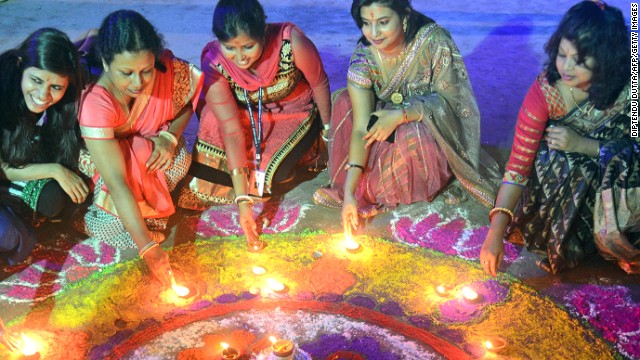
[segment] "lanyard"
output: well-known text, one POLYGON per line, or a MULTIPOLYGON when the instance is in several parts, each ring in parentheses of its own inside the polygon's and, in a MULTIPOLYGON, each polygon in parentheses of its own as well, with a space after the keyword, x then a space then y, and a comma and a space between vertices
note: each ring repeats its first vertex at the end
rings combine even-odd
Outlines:
POLYGON ((261 161, 261 152, 262 130, 262 107, 263 91, 262 87, 259 87, 258 94, 258 107, 257 126, 256 130, 256 121, 255 121, 247 90, 243 89, 251 124, 253 138, 255 149, 255 157, 256 169, 259 170, 261 161))

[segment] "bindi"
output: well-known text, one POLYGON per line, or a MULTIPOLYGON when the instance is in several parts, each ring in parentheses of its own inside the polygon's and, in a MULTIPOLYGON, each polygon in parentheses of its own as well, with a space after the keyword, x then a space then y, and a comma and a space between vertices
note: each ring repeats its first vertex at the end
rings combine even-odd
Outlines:
POLYGON ((375 20, 374 19, 374 13, 373 11, 369 11, 371 12, 369 13, 371 21, 375 20))

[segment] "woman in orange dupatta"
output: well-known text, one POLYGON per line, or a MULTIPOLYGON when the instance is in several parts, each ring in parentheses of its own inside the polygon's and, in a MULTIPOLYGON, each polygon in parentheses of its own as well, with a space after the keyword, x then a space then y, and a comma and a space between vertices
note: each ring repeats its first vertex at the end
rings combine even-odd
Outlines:
POLYGON ((187 151, 182 133, 193 113, 202 83, 201 72, 192 65, 174 57, 170 51, 163 50, 162 40, 150 23, 135 11, 121 10, 108 15, 98 33, 97 45, 105 71, 96 83, 85 91, 80 112, 81 131, 91 157, 81 159, 81 169, 93 178, 95 186, 93 203, 85 217, 85 229, 91 235, 120 247, 138 247, 140 255, 147 263, 151 271, 164 283, 168 283, 170 270, 166 253, 157 246, 165 237, 160 231, 165 229, 168 217, 175 212, 170 193, 186 174, 191 158, 187 151))

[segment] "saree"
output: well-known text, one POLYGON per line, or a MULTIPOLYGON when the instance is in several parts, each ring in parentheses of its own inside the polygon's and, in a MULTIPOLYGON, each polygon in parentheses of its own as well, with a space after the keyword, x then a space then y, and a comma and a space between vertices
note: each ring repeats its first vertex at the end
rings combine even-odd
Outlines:
MULTIPOLYGON (((376 59, 371 46, 358 44, 351 58, 348 74, 348 81, 355 86, 374 91, 377 110, 393 108, 392 97, 394 93, 401 93, 405 104, 418 109, 423 116, 421 120, 399 125, 396 129, 396 142, 374 142, 370 149, 369 158, 355 194, 364 215, 367 207, 393 208, 399 203, 407 204, 420 201, 430 201, 447 187, 455 176, 462 188, 487 207, 493 205, 499 179, 497 163, 480 148, 480 115, 463 60, 449 33, 436 24, 429 24, 420 29, 413 41, 407 47, 394 70, 387 76, 376 59)), ((318 189, 314 195, 314 202, 331 207, 340 207, 346 175, 344 168, 348 161, 349 146, 353 123, 350 100, 346 91, 335 92, 329 139, 329 182, 326 188, 318 189)))
MULTIPOLYGON (((536 107, 547 109, 548 118, 537 117, 545 128, 558 125, 569 127, 580 135, 600 142, 599 157, 591 157, 585 154, 550 149, 547 142, 541 138, 545 130, 541 130, 530 175, 521 176, 505 174, 505 181, 524 186, 524 191, 514 213, 514 221, 507 230, 509 234, 519 233, 528 249, 546 255, 552 273, 575 267, 586 258, 595 254, 598 250, 606 257, 626 260, 637 265, 640 252, 631 250, 635 246, 621 238, 620 234, 625 231, 638 231, 637 197, 631 197, 638 185, 638 154, 637 139, 629 138, 629 87, 625 88, 611 107, 603 110, 595 109, 588 99, 568 113, 559 90, 549 84, 544 73, 538 77, 524 102, 523 109, 533 118, 536 107), (540 94, 539 99, 529 95, 534 93, 540 94), (597 236, 594 242, 594 223, 597 236), (625 220, 618 226, 617 219, 625 220), (633 172, 623 171, 621 166, 633 172), (623 204, 617 203, 622 198, 623 204)), ((508 169, 513 168, 514 154, 513 150, 508 169)))
MULTIPOLYGON (((263 53, 254 71, 239 69, 236 64, 223 56, 219 41, 213 41, 206 45, 202 53, 202 68, 205 74, 204 98, 212 85, 221 86, 214 103, 204 103, 199 115, 200 126, 193 152, 194 160, 187 179, 188 185, 182 189, 178 205, 184 208, 200 210, 216 204, 232 203, 235 197, 230 174, 231 170, 247 167, 251 174, 257 170, 264 172, 264 195, 271 194, 277 184, 286 180, 295 165, 309 163, 317 157, 317 150, 313 146, 319 139, 321 124, 321 114, 330 110, 327 78, 316 50, 311 48, 294 54, 291 43, 292 31, 302 32, 291 23, 267 24, 263 53), (260 116, 263 130, 262 135, 253 133, 250 109, 253 114, 254 127, 260 116), (255 143, 260 142, 261 161, 258 169, 255 161, 256 151, 255 143), (294 62, 294 58, 304 62, 308 72, 303 72, 294 62), (318 94, 326 90, 327 105, 322 103, 318 94)), ((257 195, 255 186, 250 194, 257 195)))
MULTIPOLYGON (((124 156, 127 176, 126 181, 141 211, 151 230, 163 230, 166 226, 167 218, 176 211, 170 193, 185 175, 190 164, 191 157, 187 150, 184 138, 180 138, 170 167, 165 171, 147 172, 145 165, 153 150, 153 143, 148 138, 156 136, 162 131, 168 129, 171 122, 185 106, 196 106, 202 83, 201 71, 194 66, 175 57, 167 50, 161 60, 167 71, 156 70, 152 81, 135 101, 128 116, 118 104, 116 99, 102 86, 95 84, 84 92, 79 114, 82 137, 89 139, 116 139, 124 156)), ((94 182, 93 203, 84 217, 84 230, 90 234, 111 243, 115 242, 121 247, 134 247, 135 245, 123 225, 109 192, 99 172, 97 172, 88 152, 81 153, 79 169, 94 182)))

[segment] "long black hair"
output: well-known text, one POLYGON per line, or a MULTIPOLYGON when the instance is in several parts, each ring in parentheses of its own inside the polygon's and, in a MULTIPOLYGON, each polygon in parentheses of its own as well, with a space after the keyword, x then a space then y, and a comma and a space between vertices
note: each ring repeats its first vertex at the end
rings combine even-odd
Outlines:
POLYGON ((84 84, 77 51, 74 45, 64 33, 52 28, 44 28, 34 32, 18 47, 0 55, 0 156, 3 166, 19 168, 31 163, 59 163, 70 169, 76 169, 80 150, 82 145, 77 117, 77 106, 84 84), (45 110, 46 119, 39 134, 40 141, 36 141, 37 133, 37 122, 40 116, 31 112, 27 107, 22 90, 21 83, 24 71, 29 67, 33 67, 63 76, 68 78, 68 85, 62 98, 45 110))
POLYGON ((548 58, 546 63, 547 79, 552 84, 561 78, 556 65, 556 59, 560 42, 563 38, 571 42, 576 48, 578 52, 578 63, 584 63, 586 56, 593 57, 595 61, 592 71, 591 85, 588 90, 589 98, 597 109, 604 109, 612 105, 625 85, 629 82, 630 74, 630 49, 627 29, 621 11, 600 1, 586 0, 572 6, 564 16, 557 29, 551 37, 545 47, 548 58))
MULTIPOLYGON (((410 0, 353 0, 351 8, 351 15, 360 30, 363 26, 363 23, 361 13, 361 7, 368 6, 375 4, 386 7, 397 13, 400 16, 401 22, 403 17, 407 17, 407 26, 404 37, 404 43, 407 44, 413 40, 420 29, 424 26, 435 22, 434 20, 419 12, 413 9, 410 0)), ((370 45, 370 44, 363 35, 358 41, 366 45, 370 45)))
POLYGON ((167 70, 161 62, 161 59, 164 48, 164 42, 162 37, 156 29, 149 21, 136 11, 130 10, 118 10, 106 16, 102 23, 97 36, 97 44, 96 44, 98 55, 107 65, 111 63, 116 55, 126 52, 134 53, 142 51, 149 51, 155 55, 155 68, 163 72, 167 70))
POLYGON ((219 41, 224 42, 236 37, 241 33, 244 33, 254 40, 263 41, 265 36, 266 16, 263 8, 257 0, 220 0, 217 4, 213 13, 212 26, 212 31, 219 41))

